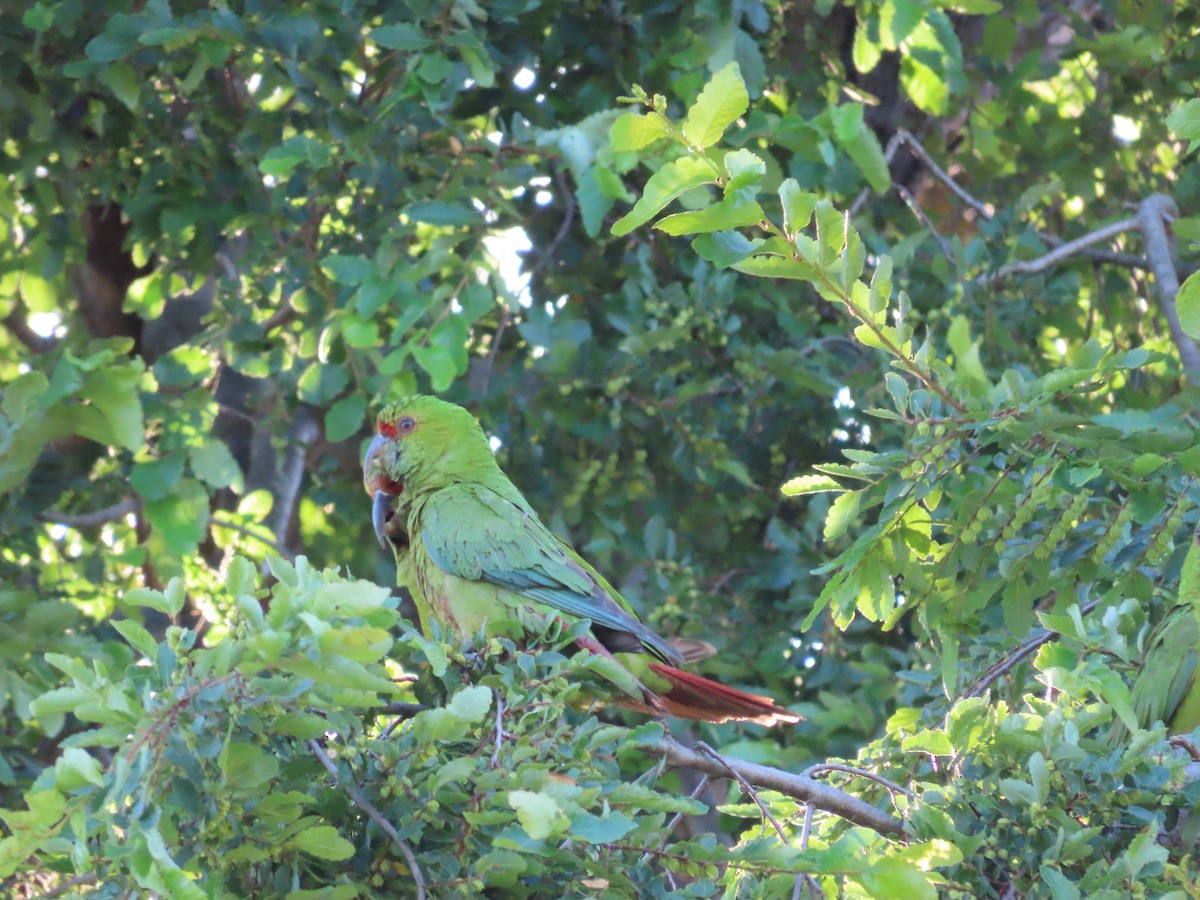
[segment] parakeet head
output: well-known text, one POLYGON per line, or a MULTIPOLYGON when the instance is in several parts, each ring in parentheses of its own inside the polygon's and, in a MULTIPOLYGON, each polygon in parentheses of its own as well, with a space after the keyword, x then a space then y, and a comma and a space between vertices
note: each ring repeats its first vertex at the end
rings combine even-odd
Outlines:
POLYGON ((431 396, 415 395, 389 404, 378 415, 375 435, 366 451, 363 471, 365 488, 373 498, 373 520, 377 535, 385 547, 384 529, 393 499, 405 493, 412 495, 464 481, 474 481, 498 468, 486 435, 473 416, 466 409, 431 396))

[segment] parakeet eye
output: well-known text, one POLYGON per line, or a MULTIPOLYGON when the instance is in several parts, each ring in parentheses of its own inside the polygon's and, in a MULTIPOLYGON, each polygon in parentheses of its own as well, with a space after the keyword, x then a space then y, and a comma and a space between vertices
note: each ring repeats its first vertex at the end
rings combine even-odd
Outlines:
POLYGON ((404 416, 397 423, 399 434, 408 434, 414 431, 417 427, 417 423, 415 419, 409 416, 404 416))

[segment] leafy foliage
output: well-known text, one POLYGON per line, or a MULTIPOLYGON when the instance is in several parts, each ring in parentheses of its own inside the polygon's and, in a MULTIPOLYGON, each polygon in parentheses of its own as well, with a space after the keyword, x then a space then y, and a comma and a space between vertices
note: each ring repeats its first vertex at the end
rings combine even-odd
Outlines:
MULTIPOLYGON (((40 2, 0 13, 4 150, 0 158, 0 370, 0 705, 0 875, 14 891, 69 882, 98 896, 142 890, 168 895, 363 896, 429 894, 751 896, 1195 896, 1197 775, 1160 724, 1134 721, 1128 690, 1153 626, 1174 601, 1200 473, 1185 337, 1197 335, 1197 276, 1165 299, 1137 236, 1044 260, 1051 247, 1120 220, 1155 191, 1190 213, 1197 200, 1194 11, 1185 5, 1101 5, 1084 16, 1033 3, 591 4, 325 2, 247 5, 40 2), (689 799, 694 783, 662 769, 659 724, 625 725, 594 707, 594 685, 555 632, 532 651, 480 637, 470 655, 405 626, 390 564, 372 543, 357 465, 372 409, 420 389, 469 403, 495 438, 504 466, 552 525, 611 577, 659 631, 701 637, 719 646, 705 673, 771 693, 808 716, 794 731, 703 727, 721 753, 820 777, 904 819, 907 844, 736 782, 689 799)), ((1186 275, 1200 228, 1187 214, 1173 222, 1186 275)))

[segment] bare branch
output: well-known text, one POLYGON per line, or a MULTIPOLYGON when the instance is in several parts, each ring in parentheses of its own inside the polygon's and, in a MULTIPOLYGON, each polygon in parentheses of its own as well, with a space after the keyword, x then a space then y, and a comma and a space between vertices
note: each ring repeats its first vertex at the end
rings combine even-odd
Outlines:
POLYGON ((910 798, 914 797, 913 792, 883 777, 869 771, 856 767, 843 764, 831 763, 819 763, 808 768, 802 774, 807 777, 812 777, 823 772, 838 772, 859 777, 876 782, 891 792, 902 794, 910 798))
MULTIPOLYGON (((994 682, 1017 666, 1040 647, 1056 637, 1056 632, 1040 630, 1036 634, 1022 642, 1008 654, 988 668, 983 676, 967 688, 961 695, 963 699, 979 695, 994 682)), ((1086 604, 1080 611, 1081 616, 1089 614, 1103 601, 1097 599, 1086 604)))
POLYGON ((725 763, 719 762, 668 737, 664 737, 657 747, 649 749, 651 753, 661 756, 669 766, 684 767, 719 777, 728 777, 730 766, 749 783, 761 788, 774 790, 887 836, 903 837, 903 825, 899 819, 851 795, 809 778, 773 768, 735 759, 726 759, 725 763))
POLYGON ((741 788, 754 802, 767 820, 771 823, 780 839, 785 845, 790 843, 782 826, 761 799, 758 793, 731 762, 703 741, 697 741, 694 746, 701 753, 718 762, 738 783, 741 788))
MULTIPOLYGON (((991 207, 975 198, 958 184, 930 155, 916 138, 908 130, 901 129, 894 134, 885 148, 885 161, 890 165, 900 145, 905 142, 914 153, 937 179, 941 181, 958 197, 986 219, 991 219, 994 213, 991 207)), ((864 188, 850 207, 850 215, 856 215, 861 209, 870 193, 870 188, 864 188)))
POLYGON ((946 239, 939 233, 923 210, 907 189, 897 184, 896 189, 901 198, 921 224, 930 231, 947 261, 954 265, 954 257, 946 239))
POLYGON ((295 554, 288 545, 287 536, 294 514, 306 467, 308 446, 317 438, 320 430, 318 413, 314 408, 306 405, 299 409, 289 431, 289 440, 282 468, 277 477, 273 488, 274 504, 269 525, 280 543, 281 555, 290 560, 295 559, 295 554))
POLYGON ((137 509, 137 502, 135 498, 130 497, 110 506, 87 513, 72 514, 50 511, 37 514, 37 518, 50 524, 55 524, 77 529, 85 529, 97 527, 121 518, 137 509))
POLYGON ((994 273, 979 279, 981 283, 990 283, 1018 273, 1029 274, 1040 272, 1071 256, 1080 255, 1085 248, 1139 227, 1139 218, 1131 217, 1110 224, 1073 240, 1062 244, 1048 253, 1036 259, 1019 261, 1003 267, 994 273))
POLYGON ((354 784, 341 782, 336 765, 316 740, 307 740, 309 748, 334 779, 334 783, 342 789, 360 809, 388 835, 404 856, 412 875, 418 900, 422 900, 426 897, 425 880, 414 853, 408 843, 400 837, 392 825, 366 798, 354 784))
POLYGON ((1194 384, 1200 380, 1200 349, 1182 328, 1176 307, 1176 298, 1180 285, 1172 258, 1166 224, 1179 216, 1179 210, 1172 198, 1163 194, 1152 194, 1140 202, 1136 222, 1141 229, 1161 308, 1167 321, 1172 340, 1176 346, 1188 381, 1194 384))
POLYGON ((98 877, 96 871, 89 871, 76 876, 47 891, 40 896, 39 900, 53 900, 63 896, 75 888, 94 883, 98 877))

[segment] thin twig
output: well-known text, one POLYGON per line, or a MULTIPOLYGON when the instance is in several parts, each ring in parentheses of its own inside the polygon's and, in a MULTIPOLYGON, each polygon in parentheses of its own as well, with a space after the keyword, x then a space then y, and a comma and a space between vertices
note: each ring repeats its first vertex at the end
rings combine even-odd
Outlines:
POLYGON ((1176 299, 1180 285, 1171 255, 1169 238, 1165 224, 1179 217, 1179 209, 1172 198, 1162 194, 1151 194, 1140 203, 1135 221, 1142 231, 1146 253, 1153 275, 1160 306, 1167 321, 1172 340, 1176 346, 1188 381, 1194 384, 1200 381, 1200 348, 1183 330, 1176 307, 1176 299))
MULTIPOLYGON (((901 129, 889 140, 884 152, 885 160, 890 166, 900 145, 906 143, 915 155, 920 159, 933 175, 945 184, 955 195, 985 218, 990 220, 995 215, 990 206, 979 201, 959 185, 930 155, 916 138, 908 130, 901 129)), ((850 211, 851 215, 857 215, 870 193, 870 188, 864 188, 851 206, 850 211)))
POLYGON ((137 502, 135 498, 130 497, 108 507, 86 513, 72 514, 50 511, 37 514, 37 518, 46 523, 60 525, 76 529, 94 528, 121 518, 137 509, 137 502))
POLYGON ((915 797, 913 792, 883 777, 864 769, 843 764, 833 763, 820 763, 807 768, 802 774, 806 777, 813 777, 823 772, 838 772, 864 778, 875 782, 892 792, 899 793, 911 798, 915 797))
POLYGON ((905 187, 897 185, 895 190, 921 224, 933 235, 944 257, 953 265, 955 261, 951 250, 947 241, 937 230, 924 211, 905 187))
POLYGON ((406 841, 400 837, 389 821, 373 806, 353 783, 341 783, 336 765, 316 740, 311 739, 306 742, 313 753, 334 779, 335 785, 340 787, 362 811, 388 835, 404 856, 412 874, 418 900, 422 900, 426 897, 425 880, 414 853, 406 841))
POLYGON ((756 804, 765 818, 770 822, 775 829, 780 839, 785 845, 790 843, 782 826, 761 799, 758 793, 732 764, 710 746, 702 741, 697 741, 694 745, 695 749, 720 763, 731 776, 736 780, 743 790, 756 804))
MULTIPOLYGON (((963 700, 980 694, 995 681, 1017 666, 1026 658, 1043 645, 1055 638, 1056 632, 1041 630, 1020 644, 1011 652, 988 668, 983 676, 967 688, 960 696, 963 700)), ((1087 603, 1080 611, 1081 616, 1088 614, 1101 604, 1102 598, 1087 603)))
POLYGON ((503 698, 498 690, 494 692, 496 703, 494 748, 491 758, 491 767, 496 769, 499 765, 499 759, 502 749, 504 735, 503 726, 504 703, 503 698))
MULTIPOLYGON (((847 793, 807 777, 741 760, 727 759, 742 778, 758 787, 777 791, 798 800, 839 816, 854 824, 870 828, 883 835, 903 837, 903 825, 899 819, 847 793)), ((728 767, 695 750, 685 747, 669 737, 664 737, 656 747, 647 750, 662 757, 671 767, 683 767, 721 777, 727 777, 728 767)))
POLYGON ((481 380, 480 396, 486 396, 493 370, 496 357, 500 347, 501 340, 511 320, 511 313, 508 303, 501 301, 502 308, 501 317, 496 330, 492 336, 487 356, 485 360, 483 374, 481 380))
POLYGON ((285 551, 276 541, 266 538, 246 527, 232 521, 214 512, 211 518, 213 526, 233 531, 260 543, 281 556, 285 556, 285 551))
MULTIPOLYGON (((662 834, 663 843, 674 831, 683 817, 684 812, 677 812, 668 823, 662 834)), ((703 773, 697 785, 689 795, 691 799, 697 799, 708 785, 710 776, 703 773)), ((639 862, 646 862, 652 854, 652 850, 647 850, 643 855, 639 862)))
POLYGON ((39 900, 53 900, 64 895, 69 891, 75 888, 95 882, 98 876, 94 870, 75 876, 67 881, 50 890, 40 895, 39 900))

